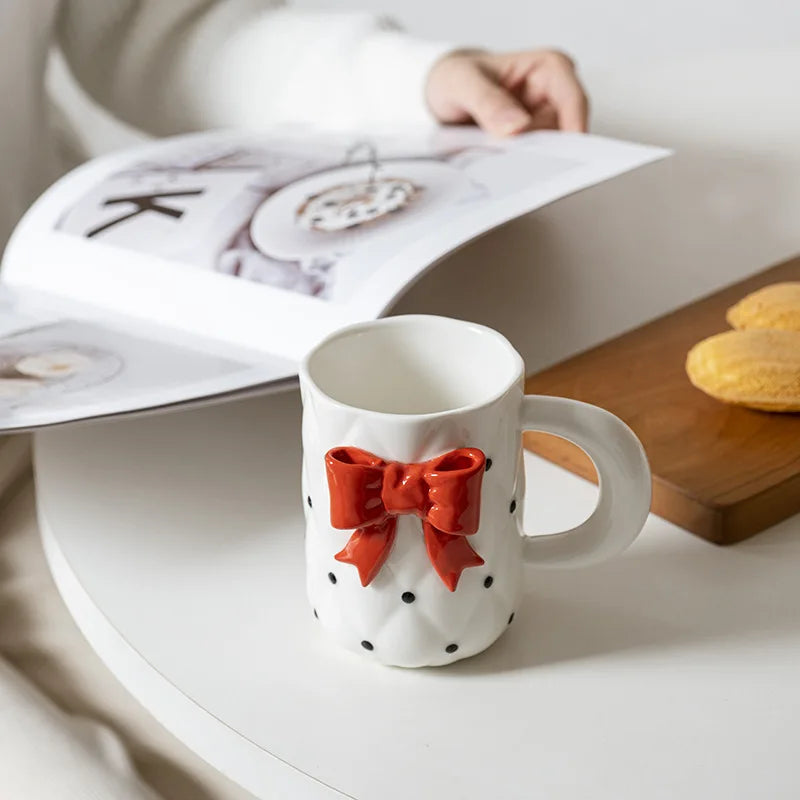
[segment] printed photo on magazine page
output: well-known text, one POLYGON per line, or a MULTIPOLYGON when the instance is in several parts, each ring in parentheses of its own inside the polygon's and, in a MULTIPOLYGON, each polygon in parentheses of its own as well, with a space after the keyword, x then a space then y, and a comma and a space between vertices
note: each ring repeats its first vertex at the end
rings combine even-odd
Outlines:
POLYGON ((179 403, 189 397, 200 398, 218 395, 272 380, 285 379, 291 368, 280 371, 278 363, 260 358, 256 363, 150 338, 83 320, 72 319, 38 311, 22 310, 6 297, 0 298, 0 431, 21 430, 68 421, 91 418, 179 403))
MULTIPOLYGON (((231 397, 247 392, 275 391, 295 385, 298 361, 322 338, 351 323, 383 316, 412 284, 454 250, 503 223, 669 154, 665 149, 589 135, 538 131, 507 139, 495 139, 467 125, 410 134, 382 135, 291 128, 266 132, 206 131, 148 143, 97 157, 65 175, 43 193, 20 220, 3 254, 0 290, 20 302, 45 303, 57 319, 16 323, 16 305, 4 331, 0 321, 0 429, 16 429, 231 397)), ((503 270, 501 258, 490 269, 503 270)))
POLYGON ((409 242, 437 232, 453 215, 482 208, 533 183, 562 175, 581 165, 580 161, 541 155, 516 143, 514 147, 471 134, 400 146, 391 140, 331 139, 324 143, 263 138, 237 141, 166 143, 162 153, 110 174, 79 199, 58 221, 58 229, 95 241, 183 262, 205 269, 326 300, 346 302, 378 266, 409 242))

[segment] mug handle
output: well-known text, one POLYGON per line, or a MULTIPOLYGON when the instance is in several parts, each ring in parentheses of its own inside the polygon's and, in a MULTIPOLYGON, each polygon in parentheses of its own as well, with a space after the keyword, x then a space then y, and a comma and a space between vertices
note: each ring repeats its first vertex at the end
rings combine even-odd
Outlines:
POLYGON ((642 445, 631 429, 616 416, 599 407, 578 401, 559 397, 531 395, 523 397, 520 420, 522 430, 538 431, 556 435, 572 442, 585 451, 594 464, 598 474, 599 496, 595 510, 584 522, 572 529, 553 534, 536 536, 523 534, 523 555, 526 562, 545 567, 565 567, 582 566, 600 562, 619 554, 634 540, 641 530, 649 512, 651 497, 651 479, 649 465, 642 445))

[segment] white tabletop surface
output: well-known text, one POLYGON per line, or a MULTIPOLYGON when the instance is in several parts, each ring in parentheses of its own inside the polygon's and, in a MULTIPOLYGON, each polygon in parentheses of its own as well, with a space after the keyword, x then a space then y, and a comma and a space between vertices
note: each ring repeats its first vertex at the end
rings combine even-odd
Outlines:
MULTIPOLYGON (((37 436, 37 478, 48 556, 63 595, 89 640, 119 678, 162 722, 206 759, 261 798, 313 799, 347 796, 363 800, 451 799, 648 800, 699 798, 794 800, 800 795, 796 728, 800 707, 798 606, 800 602, 800 519, 796 518, 736 547, 721 550, 653 516, 637 542, 619 560, 582 571, 528 572, 528 591, 507 634, 490 651, 449 668, 413 671, 385 668, 338 649, 325 639, 304 599, 303 527, 299 489, 299 397, 290 393, 213 408, 46 432, 37 436)), ((529 491, 525 508, 527 526, 544 532, 573 524, 592 510, 596 488, 529 455, 529 491)))
MULTIPOLYGON (((509 632, 487 653, 444 670, 404 671, 382 668, 332 648, 317 629, 303 596, 297 397, 291 394, 171 415, 46 432, 37 437, 37 473, 47 552, 62 593, 90 641, 124 684, 185 742, 261 798, 297 800, 350 796, 363 800, 529 800, 752 800, 796 800, 800 795, 796 726, 800 713, 800 519, 794 518, 734 548, 718 549, 655 517, 623 558, 583 572, 529 572, 529 590, 509 632)), ((676 157, 563 201, 505 227, 457 252, 411 289, 397 310, 451 314, 491 325, 506 333, 534 370, 798 251, 797 207, 800 202, 800 115, 796 101, 798 50, 718 54, 700 59, 676 59, 644 74, 617 69, 601 80, 593 74, 596 131, 676 147, 676 157)), ((596 496, 594 487, 530 456, 527 523, 547 532, 586 517, 596 496)))

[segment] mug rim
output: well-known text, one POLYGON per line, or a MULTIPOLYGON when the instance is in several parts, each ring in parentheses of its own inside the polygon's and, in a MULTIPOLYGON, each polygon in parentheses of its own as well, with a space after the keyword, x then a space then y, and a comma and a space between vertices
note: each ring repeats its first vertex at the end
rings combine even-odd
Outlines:
POLYGON ((440 315, 416 314, 405 314, 378 318, 350 324, 326 336, 315 344, 301 360, 298 371, 301 384, 310 387, 328 402, 337 407, 395 421, 421 421, 466 413, 488 407, 500 400, 517 384, 524 378, 524 361, 519 353, 505 336, 491 327, 466 320, 440 315), (455 324, 478 331, 481 335, 493 338, 508 350, 515 364, 516 369, 512 378, 503 384, 501 388, 483 400, 437 411, 417 413, 378 411, 347 403, 337 399, 321 388, 311 375, 309 365, 314 356, 325 346, 339 339, 365 329, 403 325, 420 320, 455 324))

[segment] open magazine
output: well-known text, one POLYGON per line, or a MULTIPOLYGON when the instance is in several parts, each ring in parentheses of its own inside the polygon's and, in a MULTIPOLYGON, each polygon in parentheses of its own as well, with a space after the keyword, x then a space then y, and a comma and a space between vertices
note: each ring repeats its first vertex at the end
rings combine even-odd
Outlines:
POLYGON ((44 193, 19 224, 5 252, 0 287, 0 430, 18 430, 294 386, 298 360, 322 337, 344 325, 382 315, 412 282, 449 252, 494 227, 554 200, 667 155, 665 150, 585 135, 537 132, 506 140, 492 139, 472 128, 441 129, 419 138, 363 137, 289 130, 266 134, 212 132, 167 139, 94 160, 69 174, 44 193))

